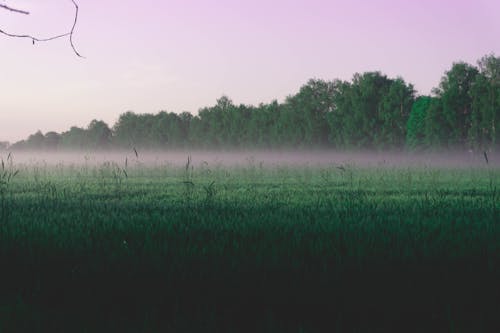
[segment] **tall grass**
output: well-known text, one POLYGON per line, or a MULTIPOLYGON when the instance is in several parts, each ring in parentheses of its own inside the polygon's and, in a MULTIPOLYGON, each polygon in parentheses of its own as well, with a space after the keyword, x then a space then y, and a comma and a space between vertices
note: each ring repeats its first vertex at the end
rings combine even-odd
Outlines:
POLYGON ((315 167, 264 166, 251 161, 245 166, 232 168, 193 163, 189 156, 184 166, 149 166, 138 163, 121 166, 113 164, 56 167, 7 164, 2 170, 10 170, 7 206, 10 215, 0 223, 0 331, 103 332, 275 332, 486 331, 500 326, 500 234, 498 188, 500 171, 491 166, 487 169, 391 168, 363 168, 350 164, 315 167))
POLYGON ((0 216, 3 221, 8 220, 10 211, 7 202, 7 197, 12 180, 16 177, 20 170, 15 169, 12 155, 9 153, 5 162, 1 157, 0 160, 1 164, 0 175, 0 204, 1 212, 0 216))

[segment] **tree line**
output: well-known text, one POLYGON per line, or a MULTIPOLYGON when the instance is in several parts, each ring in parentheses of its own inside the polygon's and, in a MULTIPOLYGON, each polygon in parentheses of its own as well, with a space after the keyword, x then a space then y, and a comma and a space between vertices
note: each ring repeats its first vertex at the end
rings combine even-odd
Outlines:
POLYGON ((473 149, 498 149, 500 145, 500 58, 492 54, 479 59, 476 66, 463 62, 456 62, 444 73, 438 87, 434 89, 431 96, 417 96, 413 86, 400 78, 390 78, 380 72, 367 72, 354 75, 351 81, 310 79, 296 94, 288 96, 281 104, 275 100, 268 104, 262 103, 257 106, 234 104, 230 98, 223 96, 212 106, 201 108, 196 116, 186 112, 180 114, 162 111, 156 114, 123 113, 111 128, 104 121, 94 120, 85 128, 73 127, 64 133, 49 132, 45 134, 38 132, 12 145, 10 149, 100 149, 123 148, 161 149, 180 148, 306 148, 371 149, 427 149, 438 148, 473 149))

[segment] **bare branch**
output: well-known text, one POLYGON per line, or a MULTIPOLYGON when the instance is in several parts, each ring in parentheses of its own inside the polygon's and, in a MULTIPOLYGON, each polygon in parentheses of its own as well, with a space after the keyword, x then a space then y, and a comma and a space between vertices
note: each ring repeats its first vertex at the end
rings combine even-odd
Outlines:
POLYGON ((70 35, 70 33, 67 33, 51 37, 47 38, 39 38, 28 35, 11 34, 0 29, 0 33, 5 35, 9 37, 20 38, 27 38, 32 40, 36 42, 44 42, 49 41, 60 38, 65 37, 70 35))
MULTIPOLYGON (((36 42, 45 42, 65 37, 69 36, 70 44, 75 54, 79 57, 84 58, 77 50, 73 42, 73 35, 78 19, 79 7, 75 0, 71 0, 75 8, 75 12, 74 21, 70 31, 66 33, 46 38, 39 38, 32 35, 26 34, 15 34, 9 33, 1 29, 0 28, 0 33, 9 37, 18 38, 24 38, 31 39, 33 44, 36 42)), ((25 14, 29 14, 29 12, 17 10, 12 8, 5 5, 0 5, 0 8, 4 8, 13 11, 25 14)))
POLYGON ((78 4, 74 1, 76 0, 71 0, 75 7, 75 14, 74 21, 73 25, 69 34, 70 44, 72 48, 76 55, 83 58, 83 57, 76 49, 73 43, 73 36, 74 30, 76 26, 78 18, 78 14, 79 10, 78 4))
POLYGON ((7 9, 5 10, 11 11, 17 13, 28 15, 29 15, 29 12, 27 11, 16 9, 3 4, 0 4, 0 8, 7 9))

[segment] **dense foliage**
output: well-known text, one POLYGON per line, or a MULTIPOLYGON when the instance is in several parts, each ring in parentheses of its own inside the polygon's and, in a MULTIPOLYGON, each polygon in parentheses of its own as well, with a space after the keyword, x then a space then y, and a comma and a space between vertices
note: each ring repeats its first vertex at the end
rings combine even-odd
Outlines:
POLYGON ((175 167, 160 164, 153 167, 142 166, 139 160, 123 165, 108 163, 100 165, 15 165, 10 158, 2 167, 0 190, 0 332, 394 332, 497 332, 500 327, 500 236, 498 188, 500 177, 496 169, 483 167, 475 169, 392 168, 364 169, 349 165, 292 168, 285 166, 266 168, 255 161, 236 169, 206 164, 175 167))
POLYGON ((400 78, 392 79, 379 72, 356 73, 350 82, 338 80, 333 81, 311 80, 301 87, 299 92, 286 98, 283 103, 273 102, 256 106, 236 105, 226 96, 221 97, 214 106, 201 108, 196 116, 186 112, 181 114, 162 112, 155 114, 136 114, 130 111, 122 114, 112 128, 101 121, 93 120, 87 128, 72 127, 69 131, 60 134, 53 132, 44 134, 38 132, 27 139, 13 145, 13 149, 87 149, 128 148, 132 147, 158 149, 177 148, 293 148, 300 147, 367 148, 385 149, 390 148, 453 148, 478 150, 497 149, 500 144, 500 58, 490 54, 479 60, 477 67, 462 62, 454 63, 450 70, 445 73, 433 97, 427 96, 416 97, 413 86, 400 78))

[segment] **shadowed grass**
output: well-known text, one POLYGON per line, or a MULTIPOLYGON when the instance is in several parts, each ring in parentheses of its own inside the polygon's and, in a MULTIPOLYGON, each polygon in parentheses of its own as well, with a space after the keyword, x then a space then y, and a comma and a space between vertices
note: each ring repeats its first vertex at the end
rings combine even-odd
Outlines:
POLYGON ((358 168, 353 165, 293 168, 284 166, 267 168, 254 163, 238 168, 212 167, 206 163, 194 167, 190 158, 184 167, 119 166, 111 163, 93 167, 61 166, 57 168, 25 165, 18 166, 20 171, 10 184, 4 201, 10 216, 0 222, 0 294, 0 331, 98 332, 330 332, 431 331, 486 332, 500 325, 500 233, 498 189, 500 172, 496 169, 358 168))

